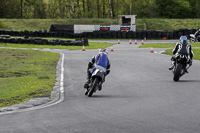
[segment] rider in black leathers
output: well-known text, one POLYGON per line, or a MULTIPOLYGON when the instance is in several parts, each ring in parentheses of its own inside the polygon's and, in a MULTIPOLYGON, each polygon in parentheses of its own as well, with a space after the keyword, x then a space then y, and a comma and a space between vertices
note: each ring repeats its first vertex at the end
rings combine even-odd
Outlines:
POLYGON ((168 68, 170 69, 168 70, 172 70, 174 68, 175 64, 176 56, 179 54, 184 54, 188 55, 188 60, 187 64, 188 63, 186 67, 186 70, 184 70, 188 73, 187 69, 192 65, 192 59, 194 55, 193 51, 192 50, 192 46, 188 43, 187 38, 186 36, 181 36, 180 38, 180 42, 177 42, 175 47, 172 52, 173 52, 174 56, 172 56, 171 60, 172 66, 168 68))

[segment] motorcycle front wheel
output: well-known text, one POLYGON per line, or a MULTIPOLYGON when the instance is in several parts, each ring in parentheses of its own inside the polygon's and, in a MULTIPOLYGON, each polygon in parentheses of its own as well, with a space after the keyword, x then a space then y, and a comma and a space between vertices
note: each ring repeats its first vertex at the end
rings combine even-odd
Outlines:
POLYGON ((178 64, 176 67, 174 74, 174 78, 172 79, 176 82, 177 80, 178 82, 181 75, 182 64, 178 64))
POLYGON ((99 82, 99 79, 96 77, 93 81, 91 88, 88 93, 88 97, 91 97, 93 94, 99 82))

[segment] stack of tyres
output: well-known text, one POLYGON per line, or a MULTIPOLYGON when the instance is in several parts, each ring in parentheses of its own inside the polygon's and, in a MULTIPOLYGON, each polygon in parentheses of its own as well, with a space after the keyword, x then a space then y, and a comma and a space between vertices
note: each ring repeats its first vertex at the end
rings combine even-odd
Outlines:
POLYGON ((117 37, 117 39, 121 39, 122 37, 121 31, 116 31, 117 37))
POLYGON ((88 38, 92 39, 93 37, 93 33, 91 32, 87 32, 87 38, 88 38))
POLYGON ((23 41, 24 44, 30 44, 30 39, 28 38, 24 38, 23 41))
POLYGON ((145 30, 143 30, 142 33, 142 38, 140 39, 144 39, 147 35, 147 31, 145 30))
POLYGON ((128 31, 127 34, 127 38, 129 39, 133 38, 133 32, 132 31, 128 31))
POLYGON ((161 31, 161 38, 166 37, 167 37, 167 31, 161 31))
POLYGON ((85 46, 89 46, 88 38, 84 38, 83 41, 85 46))
POLYGON ((39 33, 38 31, 34 31, 34 33, 33 31, 34 37, 38 37, 39 33))
POLYGON ((183 34, 189 38, 189 30, 188 29, 184 29, 183 32, 183 34))
POLYGON ((32 31, 30 31, 28 36, 33 37, 34 36, 34 32, 32 31))
POLYGON ((42 41, 42 39, 40 38, 35 38, 35 44, 39 44, 40 45, 42 41))
POLYGON ((74 38, 79 38, 79 34, 77 33, 75 33, 74 36, 74 38))
POLYGON ((60 39, 53 39, 54 45, 60 45, 60 39))
POLYGON ((48 45, 48 40, 46 39, 42 39, 41 41, 41 45, 48 45))
POLYGON ((33 38, 29 38, 30 44, 35 44, 35 39, 33 38))
POLYGON ((146 39, 151 39, 151 32, 152 31, 148 30, 146 32, 146 39))
POLYGON ((65 47, 66 46, 70 46, 72 41, 70 40, 68 40, 64 42, 65 47))
POLYGON ((73 41, 69 44, 72 46, 77 46, 77 41, 73 41))
POLYGON ((116 31, 112 31, 112 33, 111 37, 117 39, 117 32, 116 31))
POLYGON ((107 31, 107 38, 109 39, 113 38, 111 37, 112 35, 112 31, 107 31))
POLYGON ((23 44, 24 41, 23 38, 18 38, 18 44, 23 44))
POLYGON ((173 32, 168 32, 168 34, 167 38, 169 39, 173 39, 173 32))
POLYGON ((133 38, 136 39, 137 39, 137 32, 133 31, 133 38))
MULTIPOLYGON (((98 38, 98 35, 96 31, 93 32, 93 37, 96 38, 98 38)), ((81 38, 82 38, 82 37, 81 36, 81 38)))
POLYGON ((102 31, 102 38, 106 39, 107 37, 107 31, 102 31))
POLYGON ((3 42, 6 43, 10 43, 10 38, 3 38, 3 42))
POLYGON ((62 38, 63 36, 64 38, 64 33, 63 32, 59 32, 58 35, 58 37, 62 38))
POLYGON ((122 38, 125 39, 127 38, 127 32, 126 31, 122 31, 121 34, 122 34, 122 38))
POLYGON ((178 38, 180 38, 180 36, 184 35, 183 31, 184 30, 180 29, 178 31, 178 38))
POLYGON ((24 31, 24 36, 29 36, 29 31, 24 31))
POLYGON ((173 32, 173 39, 178 39, 178 32, 179 31, 175 30, 173 32))
POLYGON ((157 32, 154 30, 152 30, 152 39, 156 39, 157 37, 157 32))
POLYGON ((76 41, 76 45, 79 46, 83 46, 83 44, 84 46, 83 41, 76 41))
POLYGON ((103 38, 103 33, 100 31, 98 32, 97 33, 98 38, 103 38))
POLYGON ((48 40, 48 45, 54 45, 54 44, 53 40, 48 40))
POLYGON ((14 38, 10 38, 10 43, 14 43, 14 44, 18 43, 18 39, 14 38))
POLYGON ((0 43, 4 42, 3 41, 3 38, 0 37, 0 43))
POLYGON ((9 35, 14 36, 15 36, 15 35, 14 31, 11 30, 9 35))
POLYGON ((137 35, 138 39, 142 39, 142 31, 137 31, 137 35))

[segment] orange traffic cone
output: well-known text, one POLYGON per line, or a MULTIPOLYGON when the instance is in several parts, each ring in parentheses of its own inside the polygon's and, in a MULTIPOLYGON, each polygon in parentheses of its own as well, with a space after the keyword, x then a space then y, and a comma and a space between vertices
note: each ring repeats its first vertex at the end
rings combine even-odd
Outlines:
POLYGON ((111 46, 111 51, 115 51, 113 49, 113 46, 111 46))
POLYGON ((153 47, 152 45, 150 52, 153 53, 154 53, 153 47))
POLYGON ((135 39, 135 44, 137 44, 137 39, 135 39))
POLYGON ((142 38, 142 43, 141 43, 143 46, 144 42, 142 38))
POLYGON ((129 44, 133 44, 132 43, 130 38, 129 44))
POLYGON ((83 51, 85 51, 85 48, 83 44, 82 52, 83 51))
POLYGON ((118 44, 120 44, 120 40, 118 38, 118 44))

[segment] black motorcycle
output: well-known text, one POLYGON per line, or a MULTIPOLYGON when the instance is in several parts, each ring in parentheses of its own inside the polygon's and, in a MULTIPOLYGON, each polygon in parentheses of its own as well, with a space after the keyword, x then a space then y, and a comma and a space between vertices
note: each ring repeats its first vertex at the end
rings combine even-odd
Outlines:
POLYGON ((200 29, 198 29, 194 34, 190 34, 190 41, 191 43, 198 42, 200 41, 200 29))
POLYGON ((174 69, 173 67, 173 72, 174 76, 173 79, 175 82, 179 81, 180 77, 184 75, 186 72, 186 68, 188 60, 188 56, 185 54, 180 54, 176 56, 175 65, 174 69))
POLYGON ((105 76, 104 78, 104 71, 103 71, 100 69, 96 69, 92 74, 89 85, 89 88, 88 86, 86 93, 85 91, 85 95, 88 95, 86 96, 91 97, 93 94, 94 93, 98 90, 100 91, 102 88, 102 84, 104 80, 105 76))

